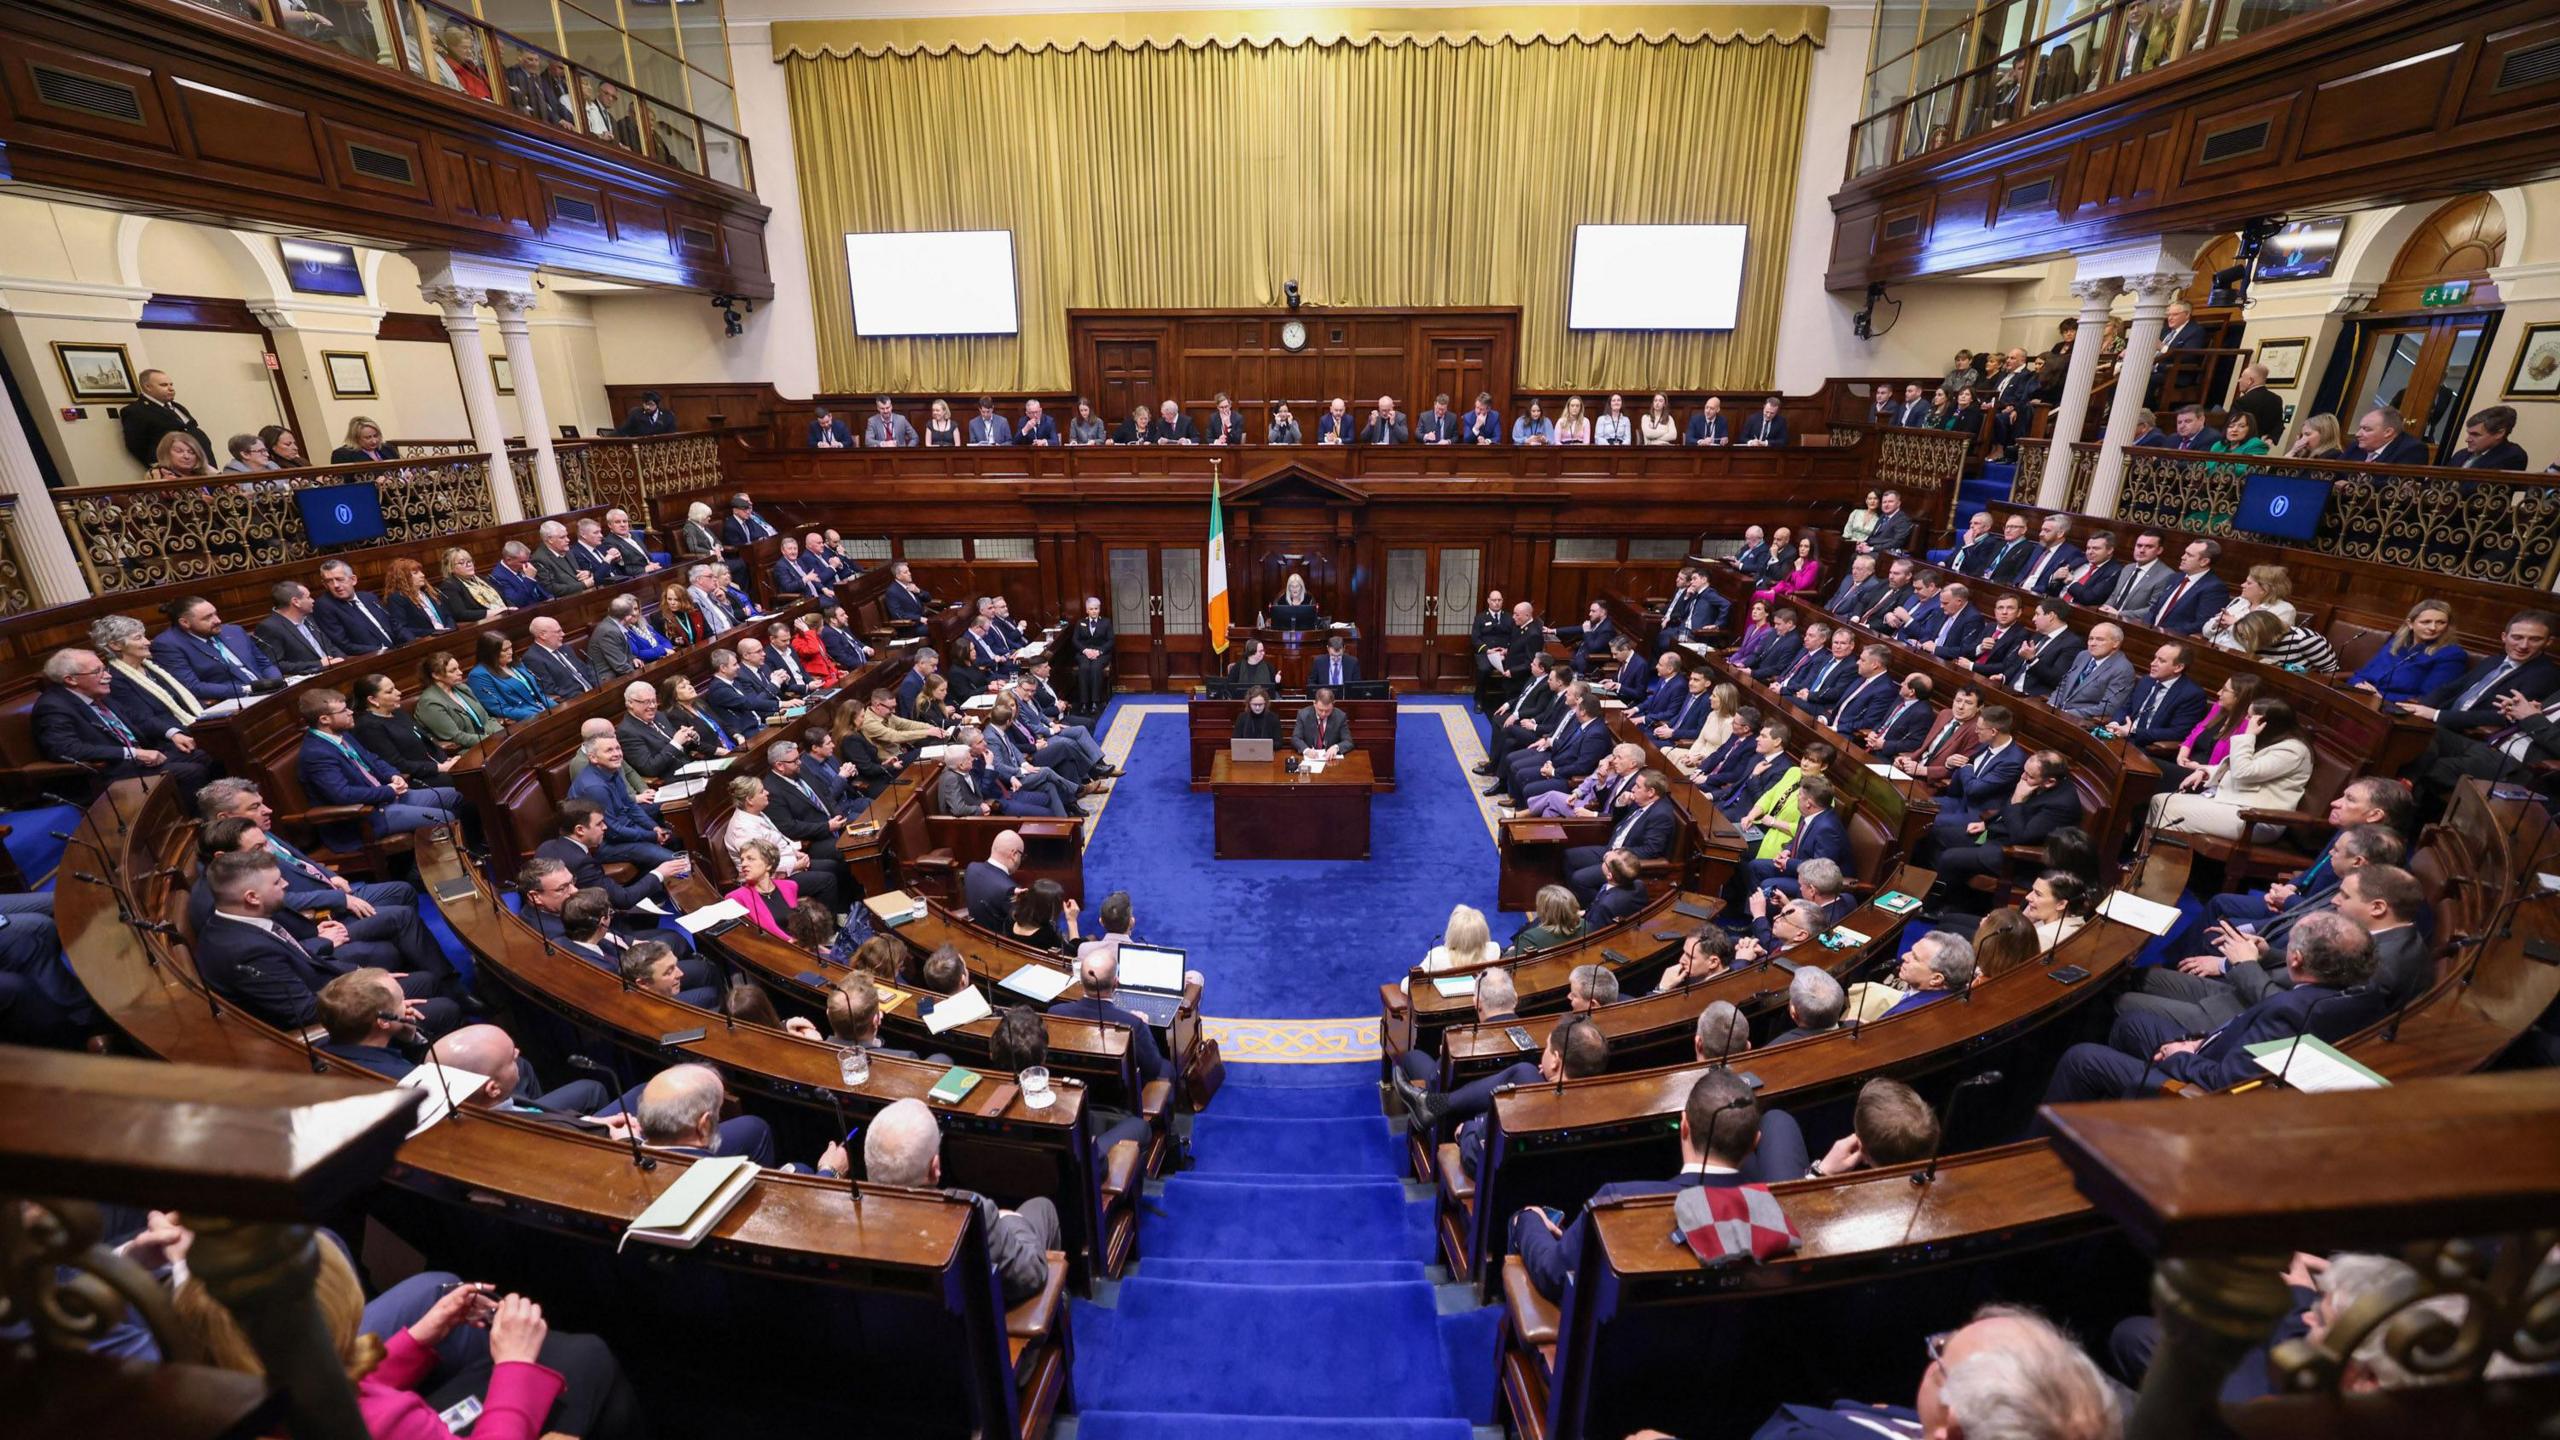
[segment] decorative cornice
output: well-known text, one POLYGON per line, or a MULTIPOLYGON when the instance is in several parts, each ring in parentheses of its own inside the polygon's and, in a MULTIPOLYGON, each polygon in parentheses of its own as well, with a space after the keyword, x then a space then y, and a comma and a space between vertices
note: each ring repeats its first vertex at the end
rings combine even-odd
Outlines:
POLYGON ((962 54, 1350 46, 1609 43, 1825 43, 1831 14, 1825 5, 1745 5, 1616 5, 1133 11, 899 19, 779 21, 769 27, 775 60, 962 54))

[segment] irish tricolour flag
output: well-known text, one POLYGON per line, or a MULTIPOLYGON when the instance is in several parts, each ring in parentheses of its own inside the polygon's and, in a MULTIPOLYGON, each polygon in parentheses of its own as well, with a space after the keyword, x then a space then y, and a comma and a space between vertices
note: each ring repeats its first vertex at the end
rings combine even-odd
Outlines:
POLYGON ((1226 648, 1230 617, 1220 483, 1214 472, 1208 530, 1207 595, 1207 617, 1210 641, 1214 651, 1222 654, 1226 648))

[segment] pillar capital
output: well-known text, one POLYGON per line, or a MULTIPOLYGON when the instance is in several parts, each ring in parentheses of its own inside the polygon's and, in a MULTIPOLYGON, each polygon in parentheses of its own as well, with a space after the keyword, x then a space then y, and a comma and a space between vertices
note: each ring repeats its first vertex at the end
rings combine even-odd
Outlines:
POLYGON ((2193 272, 2154 272, 2123 277, 2124 288, 2135 297, 2137 311, 2152 309, 2163 311, 2193 280, 2193 272))
POLYGON ((2082 301, 2084 310, 2105 307, 2123 288, 2123 281, 2120 277, 2102 276, 2072 281, 2069 287, 2071 294, 2082 301))
POLYGON ((431 284, 420 287, 422 297, 439 308, 449 329, 459 321, 469 321, 476 325, 476 308, 488 299, 488 292, 477 288, 453 284, 431 284))
POLYGON ((516 290, 492 288, 485 292, 486 303, 496 314, 502 326, 511 323, 521 325, 538 304, 538 292, 531 290, 516 290))

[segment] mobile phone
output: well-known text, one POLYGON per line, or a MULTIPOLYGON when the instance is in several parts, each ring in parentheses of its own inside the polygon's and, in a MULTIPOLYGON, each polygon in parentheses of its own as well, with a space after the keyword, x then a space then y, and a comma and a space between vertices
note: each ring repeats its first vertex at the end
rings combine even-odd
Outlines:
POLYGON ((1749 1088, 1756 1091, 1762 1088, 1764 1082, 1754 1071, 1736 1072, 1736 1077, 1749 1088))
POLYGON ((2065 985, 2077 983, 2088 978, 2089 972, 2085 967, 2075 964, 2064 966, 2049 972, 2050 978, 2065 985))
POLYGON ((1517 1049, 1525 1051, 1536 1048, 1536 1043, 1531 1034, 1523 1027, 1515 1025, 1507 1028, 1505 1032, 1507 1036, 1517 1049))
POLYGON ((464 1433, 483 1414, 484 1402, 477 1396, 468 1396, 439 1413, 439 1417, 447 1430, 457 1434, 464 1433))
POLYGON ((707 1036, 707 1028, 698 1026, 664 1033, 658 1042, 665 1047, 674 1047, 698 1042, 707 1036))

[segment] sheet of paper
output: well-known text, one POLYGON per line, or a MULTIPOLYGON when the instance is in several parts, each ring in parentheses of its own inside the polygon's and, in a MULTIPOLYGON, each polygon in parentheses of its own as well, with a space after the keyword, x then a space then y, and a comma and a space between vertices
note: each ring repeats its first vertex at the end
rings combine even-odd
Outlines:
POLYGON ((676 916, 677 923, 690 934, 698 934, 725 921, 746 919, 748 913, 742 905, 732 900, 724 899, 710 905, 676 916))
POLYGON ((689 762, 676 772, 676 779, 710 776, 729 766, 736 757, 732 756, 720 756, 689 762))
POLYGON ((208 718, 233 714, 244 708, 250 697, 236 697, 203 705, 198 718, 208 718))
POLYGON ((938 999, 925 1019, 929 1031, 935 1035, 991 1015, 992 1009, 984 994, 972 985, 955 994, 938 999))
POLYGON ((413 1137, 450 1115, 456 1105, 467 1102, 468 1097, 486 1085, 489 1077, 448 1066, 440 1068, 431 1064, 416 1067, 398 1083, 404 1086, 422 1091, 426 1098, 420 1109, 420 1118, 409 1133, 413 1137))
POLYGON ((2155 936, 2164 936, 2176 925, 2180 913, 2174 905, 2163 904, 2123 890, 2116 890, 2097 908, 2100 915, 2135 927, 2155 936))
POLYGON ((1870 763, 1867 767, 1871 772, 1895 782, 1909 781, 1913 778, 1896 765, 1889 763, 1870 763))
POLYGON ((2313 1035, 2265 1041, 2247 1047, 2255 1063, 2270 1075, 2283 1075, 2286 1087, 2306 1093, 2381 1088, 2390 1082, 2313 1035))
POLYGON ((1445 998, 1465 998, 1475 995, 1477 977, 1472 974, 1452 977, 1434 977, 1431 983, 1436 992, 1445 998))
POLYGON ((999 984, 1004 988, 1026 996, 1042 1004, 1053 1001, 1073 982, 1066 972, 1042 966, 1026 964, 1001 980, 999 984))
POLYGON ((631 908, 647 913, 659 915, 665 915, 670 913, 652 897, 644 897, 631 908))
POLYGON ((696 777, 665 782, 656 788, 656 801, 662 805, 689 800, 705 791, 709 783, 709 777, 696 777))

